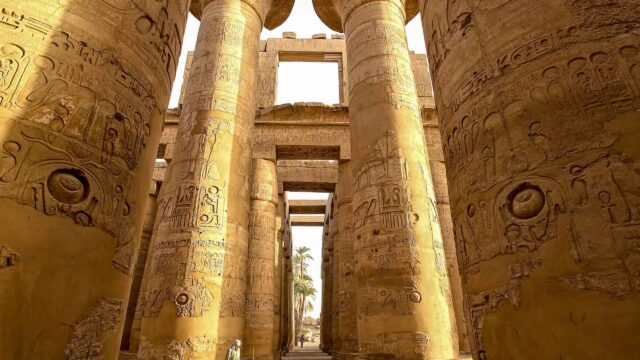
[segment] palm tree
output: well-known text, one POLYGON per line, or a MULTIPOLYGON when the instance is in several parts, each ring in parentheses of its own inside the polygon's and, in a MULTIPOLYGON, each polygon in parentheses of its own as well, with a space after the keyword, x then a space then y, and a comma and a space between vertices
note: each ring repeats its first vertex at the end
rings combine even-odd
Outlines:
POLYGON ((302 330, 302 323, 304 318, 304 314, 313 310, 313 305, 311 301, 316 298, 316 290, 313 285, 313 279, 308 275, 307 275, 309 263, 314 258, 309 254, 311 249, 307 247, 300 247, 295 249, 295 253, 293 261, 296 265, 294 270, 295 274, 294 279, 295 308, 296 337, 299 338, 302 330))

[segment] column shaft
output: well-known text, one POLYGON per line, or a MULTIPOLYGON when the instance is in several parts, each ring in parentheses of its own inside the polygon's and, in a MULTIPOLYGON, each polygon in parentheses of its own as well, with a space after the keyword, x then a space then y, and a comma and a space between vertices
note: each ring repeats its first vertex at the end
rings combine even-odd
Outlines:
POLYGON ((329 220, 329 236, 333 245, 333 261, 331 265, 331 273, 333 278, 331 291, 332 301, 331 337, 332 339, 332 355, 333 359, 337 359, 337 357, 340 353, 342 348, 340 336, 340 299, 339 295, 340 285, 340 265, 341 251, 339 233, 338 218, 336 215, 337 210, 335 206, 336 200, 335 194, 333 194, 332 199, 329 220))
POLYGON ((470 353, 470 347, 467 332, 467 325, 463 302, 462 282, 460 272, 457 255, 453 224, 451 218, 450 201, 447 186, 446 170, 444 162, 444 156, 440 130, 438 125, 439 121, 435 109, 423 109, 423 116, 426 115, 424 128, 427 151, 426 155, 431 171, 437 209, 444 247, 447 270, 451 291, 455 321, 458 334, 460 352, 470 353))
POLYGON ((338 329, 341 347, 337 355, 338 360, 351 360, 358 356, 357 301, 356 293, 355 260, 353 256, 354 250, 353 225, 352 184, 351 161, 344 161, 339 166, 339 179, 336 191, 337 198, 336 207, 338 223, 339 251, 339 265, 335 268, 339 270, 338 308, 339 327, 338 329))
POLYGON ((640 18, 637 0, 603 1, 517 0, 509 1, 461 2, 453 6, 443 2, 423 1, 423 19, 442 130, 460 268, 462 273, 470 340, 476 359, 628 359, 637 357, 640 320, 640 153, 637 141, 640 135, 640 18))
POLYGON ((120 1, 116 7, 108 2, 30 0, 26 1, 1 0, 0 39, 0 213, 0 289, 1 357, 8 359, 80 359, 88 356, 112 359, 117 357, 148 194, 155 157, 181 46, 189 0, 135 4, 120 1))
POLYGON ((325 222, 323 229, 323 251, 322 274, 322 318, 321 329, 323 337, 322 342, 322 350, 328 354, 332 354, 332 331, 333 297, 333 242, 329 235, 329 225, 325 222))
POLYGON ((274 282, 274 301, 277 301, 274 305, 274 335, 273 350, 275 358, 279 358, 281 352, 284 327, 284 317, 285 311, 283 311, 285 304, 284 294, 285 268, 284 259, 285 261, 285 246, 283 242, 284 222, 286 216, 284 198, 281 194, 278 194, 278 199, 276 219, 276 236, 275 259, 274 282))
POLYGON ((253 7, 240 0, 221 0, 209 3, 204 9, 176 141, 174 158, 170 165, 159 198, 159 212, 153 244, 153 256, 144 312, 140 358, 171 357, 178 352, 187 358, 224 358, 232 341, 243 337, 247 265, 249 209, 249 175, 251 156, 252 121, 255 109, 255 84, 261 20, 253 7))
POLYGON ((352 151, 353 195, 356 271, 358 278, 358 336, 361 357, 391 357, 401 359, 451 359, 457 357, 457 333, 451 319, 452 306, 444 252, 429 167, 425 160, 425 145, 414 77, 406 41, 404 1, 343 2, 349 64, 351 141, 352 151))
POLYGON ((130 292, 122 340, 120 346, 121 350, 125 350, 131 352, 137 352, 139 341, 139 332, 141 323, 142 315, 140 304, 142 299, 145 270, 149 259, 148 255, 150 246, 158 208, 157 200, 159 185, 154 181, 152 181, 146 212, 136 264, 133 276, 133 280, 130 292))
POLYGON ((275 273, 276 267, 274 256, 276 252, 276 212, 278 201, 278 190, 276 170, 276 165, 273 161, 261 159, 254 159, 251 198, 251 209, 250 236, 248 254, 248 271, 245 316, 245 353, 258 360, 268 360, 274 358, 273 344, 274 336, 275 273))

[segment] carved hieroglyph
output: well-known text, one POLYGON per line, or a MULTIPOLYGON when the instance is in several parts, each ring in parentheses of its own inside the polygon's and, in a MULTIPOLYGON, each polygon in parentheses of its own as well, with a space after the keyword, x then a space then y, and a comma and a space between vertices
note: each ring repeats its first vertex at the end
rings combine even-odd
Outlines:
POLYGON ((451 319, 452 305, 444 253, 429 166, 426 161, 424 139, 415 82, 404 27, 407 17, 404 1, 345 1, 335 6, 334 12, 341 15, 347 42, 349 74, 354 223, 358 308, 358 336, 360 357, 388 357, 406 359, 453 358, 457 356, 458 336, 451 319))
POLYGON ((142 329, 146 347, 162 352, 162 343, 205 336, 212 346, 191 348, 191 356, 224 357, 226 350, 234 339, 243 337, 249 214, 249 192, 252 121, 255 109, 254 94, 259 37, 262 19, 253 7, 239 0, 226 0, 209 3, 203 9, 202 19, 180 121, 173 158, 158 200, 158 214, 149 281, 145 299, 142 329), (225 350, 216 351, 218 345, 225 350))
POLYGON ((636 141, 640 135, 640 3, 636 0, 525 0, 449 1, 423 1, 423 20, 442 131, 460 267, 464 281, 469 336, 477 359, 546 359, 561 358, 600 359, 628 359, 637 357, 640 321, 640 151, 636 141))
MULTIPOLYGON (((0 285, 0 293, 14 295, 0 299, 0 323, 20 325, 21 330, 4 332, 0 342, 3 358, 62 358, 73 330, 69 325, 77 322, 87 307, 101 296, 123 302, 127 299, 155 154, 174 77, 187 15, 188 1, 97 0, 20 1, 0 0, 0 205, 1 241, 20 255, 22 260, 0 285)), ((114 333, 100 346, 100 357, 116 358, 121 316, 110 326, 114 333)), ((67 359, 90 359, 95 355, 78 355, 71 349, 67 359)))
POLYGON ((278 193, 276 165, 273 161, 261 159, 253 159, 253 172, 251 188, 251 204, 250 233, 248 251, 247 285, 245 305, 245 339, 244 343, 245 349, 251 349, 252 356, 260 360, 269 360, 274 358, 274 328, 275 282, 281 279, 275 278, 276 212, 278 201, 278 193))

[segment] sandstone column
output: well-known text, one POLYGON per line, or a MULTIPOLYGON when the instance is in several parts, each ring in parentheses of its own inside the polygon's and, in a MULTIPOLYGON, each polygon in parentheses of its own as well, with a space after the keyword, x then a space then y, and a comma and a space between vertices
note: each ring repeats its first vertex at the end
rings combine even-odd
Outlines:
POLYGON ((274 290, 274 309, 273 350, 275 358, 279 358, 281 352, 285 321, 284 318, 285 311, 283 311, 285 304, 284 292, 285 274, 285 266, 284 262, 286 249, 283 240, 284 224, 286 215, 284 198, 283 194, 278 193, 278 200, 276 212, 276 219, 275 234, 276 238, 275 249, 274 290))
POLYGON ((329 228, 326 222, 323 229, 323 251, 322 274, 322 310, 321 314, 322 318, 321 329, 322 339, 321 350, 330 355, 332 352, 332 331, 333 297, 333 252, 334 252, 332 239, 329 236, 329 228))
POLYGON ((332 276, 332 287, 331 291, 332 301, 331 335, 332 349, 332 357, 336 359, 342 348, 340 334, 340 299, 339 295, 340 283, 340 271, 341 245, 339 234, 338 218, 336 215, 337 210, 335 205, 337 198, 335 192, 332 196, 332 198, 329 215, 329 236, 333 245, 333 259, 331 272, 332 276))
POLYGON ((276 212, 278 201, 278 187, 276 169, 276 165, 273 161, 262 159, 253 159, 253 169, 251 199, 251 209, 250 236, 248 254, 248 265, 245 316, 245 340, 244 345, 245 353, 258 360, 273 359, 274 327, 275 279, 276 261, 274 257, 276 241, 276 212))
POLYGON ((234 0, 201 1, 202 19, 176 141, 174 158, 170 165, 159 199, 159 207, 148 288, 146 296, 139 358, 171 357, 178 353, 187 358, 223 358, 231 342, 243 337, 247 265, 249 210, 249 186, 252 122, 255 110, 255 85, 260 33, 270 2, 234 0))
POLYGON ((294 304, 295 300, 294 283, 293 258, 293 244, 291 224, 290 219, 291 221, 289 214, 287 218, 286 229, 286 238, 291 254, 288 260, 289 267, 288 274, 288 281, 289 301, 288 305, 289 307, 288 311, 289 315, 289 335, 288 350, 290 351, 295 345, 295 308, 294 304))
POLYGON ((424 125, 425 139, 427 147, 427 160, 431 170, 437 210, 444 246, 445 257, 452 298, 456 327, 458 334, 460 352, 469 353, 470 347, 467 332, 467 325, 463 302, 462 282, 458 262, 450 205, 447 183, 443 149, 437 115, 434 108, 422 108, 424 125))
POLYGON ((457 333, 451 319, 452 306, 443 247, 429 167, 425 160, 425 145, 414 78, 405 35, 406 8, 414 8, 415 2, 399 0, 342 1, 336 10, 329 1, 315 0, 316 10, 330 26, 337 26, 326 13, 340 13, 346 35, 349 71, 354 223, 356 270, 358 281, 358 336, 361 357, 387 357, 405 359, 451 359, 457 357, 457 333))
POLYGON ((337 199, 335 207, 338 221, 339 253, 339 264, 336 268, 339 272, 339 286, 338 292, 339 322, 338 334, 340 341, 340 348, 336 358, 340 360, 351 360, 358 356, 357 304, 355 267, 354 250, 353 225, 352 186, 353 180, 351 170, 351 162, 347 160, 339 164, 339 179, 336 189, 336 195, 337 199))
POLYGON ((156 181, 152 181, 151 187, 150 187, 141 237, 138 255, 133 274, 133 279, 130 291, 123 334, 120 346, 121 350, 133 352, 137 352, 139 341, 139 334, 142 312, 138 310, 142 299, 144 276, 148 258, 148 254, 151 241, 157 213, 157 197, 160 186, 156 181))
POLYGON ((469 333, 476 359, 628 359, 636 357, 640 323, 640 153, 637 141, 640 135, 640 17, 637 0, 599 1, 513 0, 474 2, 423 2, 423 20, 442 127, 452 209, 456 226, 457 250, 463 278, 469 333))
POLYGON ((9 359, 84 359, 89 352, 95 358, 113 359, 117 356, 145 211, 154 160, 180 51, 189 0, 167 2, 91 1, 2 0, 0 22, 0 222, 0 322, 3 328, 0 337, 1 357, 9 359))

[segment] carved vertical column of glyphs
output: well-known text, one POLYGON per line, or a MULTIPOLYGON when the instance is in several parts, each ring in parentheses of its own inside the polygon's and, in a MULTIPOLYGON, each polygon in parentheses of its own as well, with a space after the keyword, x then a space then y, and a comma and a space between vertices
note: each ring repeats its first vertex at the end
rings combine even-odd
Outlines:
POLYGON ((89 352, 92 357, 116 358, 130 288, 155 156, 182 42, 189 1, 155 2, 103 1, 21 1, 1 0, 0 6, 0 208, 2 267, 0 318, 3 328, 0 343, 3 358, 85 358, 89 352))
POLYGON ((339 253, 339 264, 336 268, 339 272, 338 306, 339 310, 339 329, 340 348, 336 357, 341 360, 351 360, 358 356, 357 319, 357 310, 356 281, 354 269, 355 265, 354 253, 353 226, 352 185, 353 181, 351 169, 351 162, 347 160, 339 163, 339 178, 336 190, 337 201, 335 207, 338 221, 339 253))
POLYGON ((275 275, 276 261, 274 257, 276 244, 276 212, 278 201, 278 187, 275 161, 262 159, 253 159, 253 175, 252 179, 250 236, 248 254, 248 267, 245 314, 245 337, 244 346, 245 352, 250 353, 253 358, 261 360, 274 358, 273 344, 274 332, 275 275))
POLYGON ((174 155, 161 191, 149 282, 146 296, 139 359, 173 356, 223 358, 231 342, 243 336, 244 322, 249 212, 249 176, 251 156, 252 121, 255 110, 255 87, 258 47, 262 21, 256 7, 239 0, 203 1, 203 13, 177 136, 174 155))
POLYGON ((275 229, 276 239, 275 250, 274 289, 274 310, 273 314, 274 318, 273 345, 273 349, 274 357, 279 358, 281 352, 285 321, 284 319, 285 311, 283 311, 286 302, 284 288, 285 278, 285 265, 284 263, 286 251, 286 247, 283 241, 284 225, 286 214, 284 198, 283 194, 278 194, 278 202, 276 212, 276 224, 275 229))
POLYGON ((133 275, 133 279, 130 292, 120 349, 133 352, 137 352, 142 312, 139 309, 139 303, 142 297, 143 285, 146 264, 147 264, 149 248, 150 246, 158 208, 157 199, 159 188, 159 184, 153 180, 149 192, 149 198, 147 202, 145 219, 143 225, 138 255, 133 275), (131 342, 135 339, 135 343, 131 342))
POLYGON ((337 200, 335 192, 332 197, 329 213, 329 236, 333 245, 333 259, 331 272, 333 280, 331 285, 333 285, 331 294, 332 298, 332 311, 331 328, 332 356, 335 360, 342 349, 340 335, 340 299, 339 297, 340 273, 339 264, 340 266, 341 251, 339 233, 339 219, 336 215, 337 210, 335 205, 337 200))
MULTIPOLYGON (((466 353, 470 351, 469 342, 467 334, 467 326, 464 309, 461 279, 458 261, 449 200, 442 142, 435 108, 422 108, 425 137, 427 148, 427 160, 429 164, 433 181, 437 210, 441 228, 448 274, 452 297, 456 328, 458 332, 459 346, 460 351, 466 353)), ((422 65, 426 67, 426 62, 422 65)))
MULTIPOLYGON (((329 235, 329 227, 326 221, 323 227, 323 246, 322 269, 322 312, 321 333, 322 337, 321 342, 321 350, 328 354, 332 354, 332 331, 333 297, 333 240, 329 235)), ((328 212, 325 216, 328 221, 328 212)))
POLYGON ((415 83, 405 35, 405 2, 401 0, 383 1, 342 1, 342 10, 349 62, 351 142, 352 154, 354 226, 356 263, 358 278, 358 336, 361 357, 390 356, 405 359, 449 359, 457 357, 457 333, 451 319, 452 306, 444 252, 429 167, 425 160, 425 145, 415 83))
POLYGON ((423 1, 423 20, 442 131, 460 269, 462 273, 470 340, 476 359, 551 359, 555 358, 598 359, 625 359, 637 357, 640 321, 640 170, 640 153, 637 141, 640 131, 640 17, 637 0, 596 1, 573 0, 505 1, 423 1))

